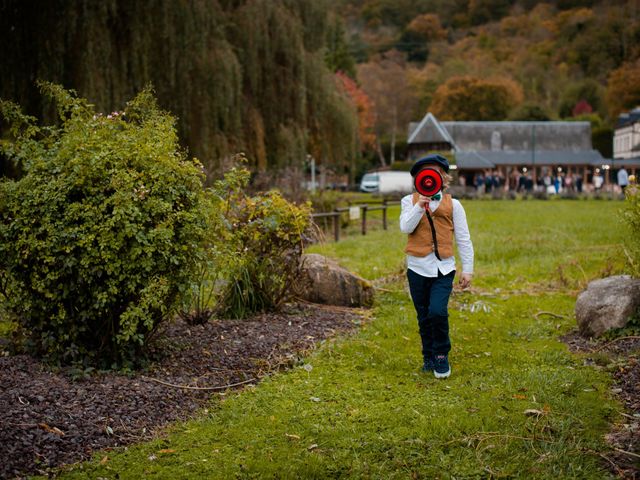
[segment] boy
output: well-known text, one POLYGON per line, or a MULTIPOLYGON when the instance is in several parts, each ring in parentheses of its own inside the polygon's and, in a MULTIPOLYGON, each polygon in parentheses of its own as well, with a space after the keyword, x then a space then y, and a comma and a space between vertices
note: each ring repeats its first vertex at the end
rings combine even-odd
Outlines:
POLYGON ((422 345, 423 363, 423 372, 433 371, 436 378, 446 378, 452 373, 447 357, 451 347, 449 336, 448 313, 447 305, 452 290, 455 273, 455 260, 453 250, 454 237, 462 264, 462 273, 458 282, 463 289, 470 286, 473 270, 473 260, 474 254, 464 209, 458 200, 452 199, 451 195, 442 193, 448 186, 451 178, 448 174, 449 166, 447 159, 443 156, 433 154, 420 159, 412 166, 411 174, 414 178, 424 168, 435 168, 443 177, 443 190, 432 197, 425 197, 416 192, 403 198, 401 203, 400 230, 409 235, 406 249, 407 259, 407 274, 411 296, 416 310, 422 345))

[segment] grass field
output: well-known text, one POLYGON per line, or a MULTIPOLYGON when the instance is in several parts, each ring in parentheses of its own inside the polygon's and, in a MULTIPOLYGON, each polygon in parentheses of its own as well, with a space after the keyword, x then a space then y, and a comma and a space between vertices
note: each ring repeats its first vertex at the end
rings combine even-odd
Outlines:
POLYGON ((390 231, 350 237, 338 243, 316 246, 311 250, 336 257, 342 264, 383 286, 369 320, 356 334, 326 342, 294 369, 265 379, 257 387, 215 398, 196 420, 170 427, 162 438, 121 451, 96 454, 95 461, 67 468, 62 478, 475 478, 607 478, 600 455, 607 452, 603 439, 611 421, 619 417, 620 406, 609 397, 609 378, 606 373, 586 366, 559 341, 558 336, 574 327, 574 295, 592 278, 624 271, 624 229, 619 221, 620 202, 592 201, 464 202, 476 252, 476 270, 473 289, 451 297, 452 377, 443 381, 422 373, 417 325, 404 280, 403 252, 404 237, 397 229, 397 207, 391 215, 390 231))

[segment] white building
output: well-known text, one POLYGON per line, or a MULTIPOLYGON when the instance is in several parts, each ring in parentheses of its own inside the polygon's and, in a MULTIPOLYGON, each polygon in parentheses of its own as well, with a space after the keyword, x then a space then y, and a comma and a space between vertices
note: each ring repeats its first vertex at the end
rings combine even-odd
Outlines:
POLYGON ((630 159, 640 157, 640 107, 636 107, 634 110, 624 113, 619 116, 614 135, 613 155, 615 160, 622 159, 630 159))

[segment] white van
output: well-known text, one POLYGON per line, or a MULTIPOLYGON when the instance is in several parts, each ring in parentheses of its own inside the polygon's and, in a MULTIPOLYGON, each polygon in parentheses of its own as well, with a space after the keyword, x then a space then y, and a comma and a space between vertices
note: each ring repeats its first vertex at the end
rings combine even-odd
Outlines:
POLYGON ((363 176, 360 186, 360 191, 371 193, 390 193, 394 192, 405 193, 411 193, 413 189, 413 179, 410 173, 405 171, 381 171, 368 173, 363 176))

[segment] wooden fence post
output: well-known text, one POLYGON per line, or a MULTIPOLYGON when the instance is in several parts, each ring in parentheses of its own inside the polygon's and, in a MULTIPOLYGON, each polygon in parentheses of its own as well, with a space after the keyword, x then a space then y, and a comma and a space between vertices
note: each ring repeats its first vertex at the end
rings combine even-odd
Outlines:
POLYGON ((368 205, 363 205, 362 208, 362 235, 366 235, 366 217, 368 205))
POLYGON ((334 238, 335 242, 339 242, 340 232, 340 213, 334 210, 333 222, 334 224, 334 238))
POLYGON ((387 230, 387 207, 386 202, 385 205, 384 204, 382 212, 383 218, 383 230, 387 230))

